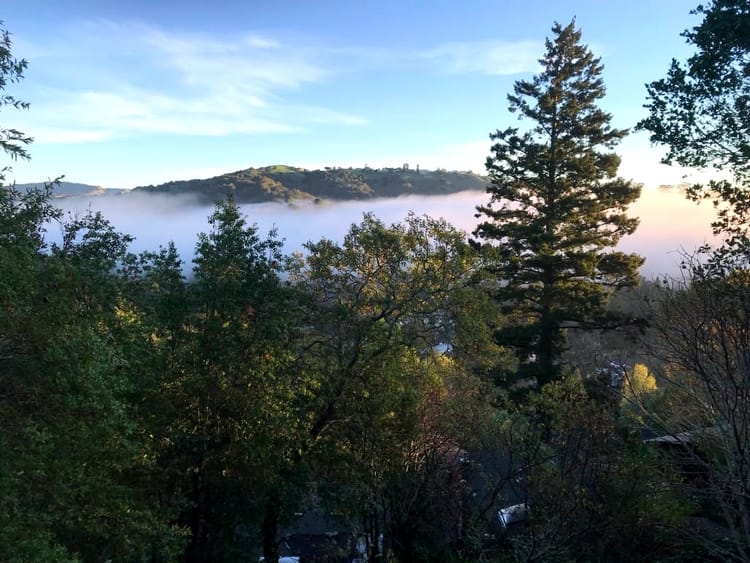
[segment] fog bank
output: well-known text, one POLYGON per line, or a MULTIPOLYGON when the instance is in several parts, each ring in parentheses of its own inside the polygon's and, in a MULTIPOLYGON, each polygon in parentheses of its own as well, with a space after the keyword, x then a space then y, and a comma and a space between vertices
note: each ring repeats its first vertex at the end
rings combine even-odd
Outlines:
MULTIPOLYGON (((371 212, 386 223, 402 221, 409 212, 443 218, 458 228, 470 234, 476 224, 475 206, 489 201, 486 192, 462 192, 446 196, 409 196, 380 200, 289 204, 279 203, 246 204, 240 206, 250 223, 256 223, 262 236, 275 227, 287 253, 302 250, 305 242, 326 237, 340 242, 352 223, 360 222, 364 213, 371 212)), ((88 207, 102 212, 117 230, 135 236, 132 251, 155 250, 173 240, 188 268, 194 253, 198 233, 209 230, 207 218, 213 211, 212 206, 198 205, 193 199, 172 196, 131 193, 123 196, 60 199, 57 204, 67 213, 84 213, 88 207)), ((631 207, 630 215, 641 217, 641 224, 635 234, 624 239, 619 246, 622 251, 639 253, 647 258, 641 272, 646 278, 678 274, 681 251, 691 252, 711 238, 710 223, 714 211, 706 202, 700 206, 686 200, 679 190, 644 189, 641 199, 631 207)), ((52 241, 60 237, 53 226, 49 231, 52 241)))

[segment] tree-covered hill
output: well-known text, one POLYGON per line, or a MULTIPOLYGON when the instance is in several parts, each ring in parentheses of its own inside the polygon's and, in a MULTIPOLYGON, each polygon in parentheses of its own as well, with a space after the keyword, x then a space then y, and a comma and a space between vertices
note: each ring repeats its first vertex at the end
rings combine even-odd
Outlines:
POLYGON ((332 199, 339 200, 393 197, 412 194, 427 195, 445 194, 468 190, 483 190, 486 186, 486 178, 470 172, 413 170, 405 166, 401 168, 346 168, 328 167, 322 170, 311 170, 281 165, 256 168, 250 168, 210 178, 168 182, 164 184, 138 187, 133 192, 172 194, 189 194, 211 202, 232 194, 236 201, 248 203, 300 199, 332 199))

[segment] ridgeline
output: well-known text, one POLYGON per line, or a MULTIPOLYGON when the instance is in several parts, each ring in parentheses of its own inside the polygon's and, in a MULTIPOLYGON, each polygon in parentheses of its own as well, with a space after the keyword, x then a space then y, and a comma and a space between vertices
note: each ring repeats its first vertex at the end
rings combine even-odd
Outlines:
POLYGON ((275 201, 310 200, 356 200, 395 197, 406 195, 437 195, 469 190, 485 190, 487 179, 474 173, 440 170, 432 171, 403 168, 348 168, 328 167, 322 170, 311 170, 281 165, 257 168, 250 168, 206 179, 174 181, 159 185, 137 187, 132 192, 191 195, 211 203, 230 194, 240 203, 253 203, 275 201))

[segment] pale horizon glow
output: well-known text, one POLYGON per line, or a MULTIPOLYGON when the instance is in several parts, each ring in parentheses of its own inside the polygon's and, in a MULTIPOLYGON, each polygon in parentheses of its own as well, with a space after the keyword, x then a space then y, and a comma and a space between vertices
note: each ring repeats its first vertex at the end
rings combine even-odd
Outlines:
MULTIPOLYGON (((325 238, 340 242, 351 225, 361 221, 364 213, 372 213, 387 224, 403 221, 409 212, 444 219, 468 236, 477 225, 476 206, 487 202, 489 195, 480 191, 467 191, 445 196, 405 196, 397 198, 324 203, 316 206, 308 201, 291 204, 280 203, 242 204, 241 209, 250 224, 257 223, 261 235, 277 228, 287 254, 302 251, 304 243, 325 238)), ((705 203, 698 205, 686 199, 680 190, 643 189, 641 198, 629 208, 629 215, 642 219, 634 235, 623 238, 617 249, 627 252, 633 252, 646 256, 646 263, 641 269, 641 275, 648 279, 678 275, 680 261, 685 254, 692 254, 701 246, 715 241, 711 234, 710 223, 714 216, 713 207, 705 203)), ((192 197, 141 193, 134 193, 124 197, 69 198, 54 200, 62 209, 75 215, 85 213, 87 209, 101 211, 117 230, 136 237, 131 249, 135 252, 156 250, 174 240, 181 257, 189 267, 199 232, 208 230, 207 218, 214 209, 208 204, 198 204, 192 197)), ((56 233, 54 228, 49 232, 54 240, 56 233)))

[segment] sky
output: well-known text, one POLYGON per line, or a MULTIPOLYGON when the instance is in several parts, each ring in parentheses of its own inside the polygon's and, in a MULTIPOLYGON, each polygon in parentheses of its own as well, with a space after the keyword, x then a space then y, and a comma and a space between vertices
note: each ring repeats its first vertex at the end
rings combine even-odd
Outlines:
MULTIPOLYGON (((536 72, 552 23, 576 21, 588 46, 602 58, 607 95, 600 105, 612 114, 615 127, 630 128, 645 115, 645 83, 664 77, 671 58, 685 59, 691 52, 680 32, 699 23, 690 0, 630 0, 626 2, 595 0, 377 0, 202 0, 3 0, 0 18, 12 37, 14 55, 29 60, 24 80, 5 89, 32 105, 28 111, 1 110, 0 123, 34 136, 30 162, 14 162, 11 178, 18 182, 36 182, 64 175, 66 180, 116 188, 128 188, 180 179, 203 178, 252 166, 283 164, 313 168, 328 166, 414 166, 483 172, 490 145, 488 135, 494 130, 523 124, 507 111, 507 96, 516 80, 529 78, 536 72)), ((620 174, 649 186, 682 182, 685 172, 658 164, 663 150, 650 146, 646 133, 631 134, 617 149, 623 158, 620 174)))

